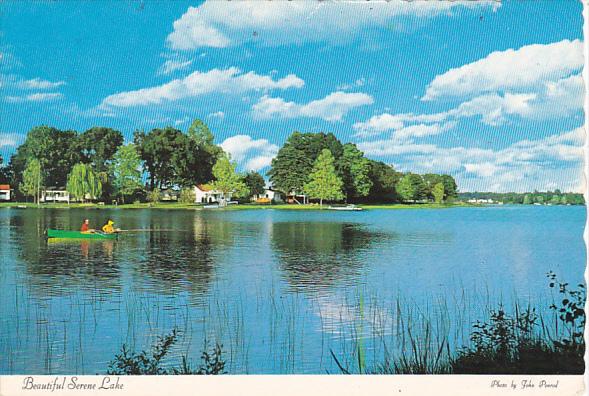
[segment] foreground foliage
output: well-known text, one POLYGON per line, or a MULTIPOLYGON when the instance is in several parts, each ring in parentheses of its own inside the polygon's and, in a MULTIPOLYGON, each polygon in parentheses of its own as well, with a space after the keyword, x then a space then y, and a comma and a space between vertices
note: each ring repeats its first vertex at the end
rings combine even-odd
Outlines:
POLYGON ((150 351, 133 352, 128 350, 124 343, 121 350, 109 364, 107 372, 107 375, 210 375, 225 374, 225 362, 222 356, 222 346, 217 343, 210 353, 205 349, 201 356, 201 364, 197 367, 193 368, 185 355, 181 356, 181 361, 180 366, 168 367, 164 364, 164 360, 178 340, 179 332, 174 328, 169 334, 159 337, 156 343, 152 346, 150 351))

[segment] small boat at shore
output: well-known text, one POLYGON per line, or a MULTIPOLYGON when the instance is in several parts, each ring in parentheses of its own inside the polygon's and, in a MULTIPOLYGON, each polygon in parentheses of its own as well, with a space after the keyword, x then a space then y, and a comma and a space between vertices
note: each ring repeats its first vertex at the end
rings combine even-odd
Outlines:
POLYGON ((102 240, 106 239, 109 240, 116 239, 118 234, 116 233, 108 234, 100 232, 89 232, 73 231, 63 230, 47 229, 46 236, 47 234, 47 238, 74 239, 95 239, 102 240))
POLYGON ((348 211, 361 211, 364 209, 362 208, 352 204, 347 204, 349 205, 333 205, 328 207, 329 210, 348 211))

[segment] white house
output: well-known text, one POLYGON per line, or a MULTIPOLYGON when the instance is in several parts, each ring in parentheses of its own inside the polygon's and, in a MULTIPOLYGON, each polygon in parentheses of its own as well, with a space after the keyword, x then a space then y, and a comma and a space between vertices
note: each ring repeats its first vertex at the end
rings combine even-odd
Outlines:
POLYGON ((10 185, 6 184, 0 184, 0 201, 10 201, 11 199, 11 192, 10 185))
MULTIPOLYGON (((199 184, 194 187, 195 199, 195 203, 219 203, 223 197, 223 193, 217 190, 213 190, 210 186, 203 184, 199 184)), ((231 197, 227 197, 228 199, 231 197)))
POLYGON ((284 202, 284 197, 282 193, 278 191, 274 190, 270 188, 266 188, 263 194, 256 194, 252 196, 252 200, 254 201, 263 200, 269 200, 273 202, 280 203, 284 202))
POLYGON ((40 202, 63 202, 70 203, 70 193, 66 190, 43 190, 41 194, 40 202))

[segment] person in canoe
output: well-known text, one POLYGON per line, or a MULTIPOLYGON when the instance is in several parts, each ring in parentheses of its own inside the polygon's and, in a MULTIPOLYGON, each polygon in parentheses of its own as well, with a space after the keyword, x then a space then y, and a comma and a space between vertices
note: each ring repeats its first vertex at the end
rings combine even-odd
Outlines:
POLYGON ((80 231, 86 233, 91 233, 95 231, 94 229, 90 228, 90 226, 89 219, 84 219, 84 220, 81 226, 80 231))
POLYGON ((106 224, 102 227, 102 231, 107 234, 111 234, 118 231, 120 230, 114 228, 114 223, 113 221, 109 219, 106 224))

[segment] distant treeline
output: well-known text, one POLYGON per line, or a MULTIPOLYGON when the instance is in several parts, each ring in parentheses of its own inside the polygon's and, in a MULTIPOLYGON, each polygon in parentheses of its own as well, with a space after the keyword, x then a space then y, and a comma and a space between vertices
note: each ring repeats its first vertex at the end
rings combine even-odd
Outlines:
MULTIPOLYGON (((93 127, 82 133, 45 126, 34 127, 29 131, 25 140, 11 157, 7 165, 0 156, 0 183, 10 183, 18 200, 29 196, 38 201, 44 189, 67 189, 73 199, 84 201, 158 201, 162 190, 181 190, 180 198, 187 202, 195 201, 191 193, 194 184, 207 184, 227 197, 246 200, 255 195, 264 193, 265 177, 258 172, 236 173, 236 165, 214 140, 214 135, 205 123, 196 119, 185 132, 172 127, 156 128, 147 132, 139 130, 134 133, 133 141, 125 144, 122 132, 106 127, 93 127)), ((270 170, 266 173, 273 188, 286 194, 303 194, 312 200, 358 202, 417 202, 434 201, 439 203, 456 199, 458 187, 451 175, 405 173, 399 172, 386 163, 369 159, 352 143, 342 143, 331 133, 309 133, 293 132, 272 161, 270 170)))
POLYGON ((583 195, 578 193, 564 193, 557 189, 553 191, 541 192, 538 191, 522 193, 516 193, 512 192, 506 193, 482 192, 462 192, 458 194, 458 199, 465 201, 472 199, 491 199, 497 202, 502 202, 505 204, 534 204, 569 205, 584 205, 585 201, 583 195))

